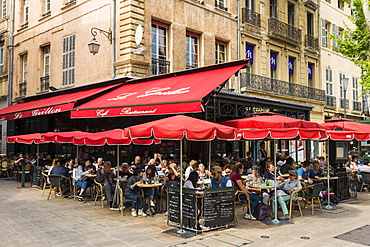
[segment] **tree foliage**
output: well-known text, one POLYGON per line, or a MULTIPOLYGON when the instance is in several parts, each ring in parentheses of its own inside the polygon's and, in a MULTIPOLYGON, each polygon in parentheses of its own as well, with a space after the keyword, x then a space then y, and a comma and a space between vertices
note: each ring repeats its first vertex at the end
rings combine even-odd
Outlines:
POLYGON ((345 29, 342 33, 341 37, 337 37, 333 35, 330 35, 330 38, 338 42, 338 47, 334 49, 339 52, 345 56, 351 59, 357 66, 361 68, 362 72, 360 84, 364 87, 364 92, 370 90, 370 36, 369 27, 367 26, 362 4, 361 0, 353 0, 351 9, 353 14, 349 19, 353 23, 355 27, 351 29, 347 24, 345 27, 345 29))

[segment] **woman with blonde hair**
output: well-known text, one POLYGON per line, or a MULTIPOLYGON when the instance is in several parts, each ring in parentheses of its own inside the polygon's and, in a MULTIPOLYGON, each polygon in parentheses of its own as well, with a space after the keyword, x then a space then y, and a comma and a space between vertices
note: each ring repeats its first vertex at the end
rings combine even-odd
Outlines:
POLYGON ((190 173, 197 169, 198 167, 198 162, 195 160, 191 160, 189 164, 189 167, 186 169, 185 174, 185 178, 188 178, 190 173))

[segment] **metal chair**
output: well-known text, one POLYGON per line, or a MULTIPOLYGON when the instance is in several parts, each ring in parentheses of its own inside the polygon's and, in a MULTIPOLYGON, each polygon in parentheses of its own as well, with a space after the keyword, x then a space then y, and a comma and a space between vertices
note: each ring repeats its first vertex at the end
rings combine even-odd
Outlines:
POLYGON ((314 215, 314 205, 316 201, 319 205, 321 212, 322 213, 323 213, 319 195, 321 191, 323 183, 316 183, 316 184, 308 186, 307 185, 307 189, 312 188, 313 188, 312 192, 310 193, 305 193, 303 197, 305 200, 305 204, 304 208, 306 206, 307 202, 310 202, 311 204, 312 211, 312 215, 314 215))
POLYGON ((56 193, 59 188, 61 196, 61 200, 63 200, 64 188, 66 188, 66 184, 64 184, 62 183, 62 179, 66 179, 68 182, 69 178, 66 177, 61 175, 55 175, 53 174, 48 176, 50 184, 50 188, 47 200, 49 200, 50 196, 52 191, 54 191, 54 198, 56 197, 56 193))
MULTIPOLYGON (((242 205, 243 207, 242 209, 243 211, 246 206, 248 207, 248 212, 250 216, 250 219, 252 219, 251 204, 250 198, 248 193, 247 193, 243 191, 239 191, 239 190, 235 192, 235 199, 236 197, 235 203, 238 205, 242 205), (246 200, 241 200, 240 195, 243 194, 246 196, 246 200)), ((235 211, 236 222, 238 222, 238 217, 235 211)), ((236 207, 235 208, 236 210, 236 207)))
POLYGON ((9 172, 10 167, 9 169, 9 163, 8 161, 3 159, 1 162, 1 175, 4 171, 4 174, 5 172, 8 178, 10 177, 9 172))
POLYGON ((43 196, 45 191, 47 187, 50 188, 50 183, 48 181, 48 175, 43 172, 41 173, 44 178, 44 182, 43 186, 42 195, 43 196))
POLYGON ((104 196, 103 185, 100 183, 96 181, 96 178, 94 181, 97 187, 96 188, 95 194, 96 192, 94 203, 93 205, 96 206, 96 203, 99 196, 101 201, 102 207, 103 209, 104 207, 104 196))
POLYGON ((289 219, 292 219, 292 213, 294 209, 294 206, 297 206, 299 210, 301 218, 303 215, 300 204, 299 196, 302 191, 302 189, 300 190, 293 191, 290 195, 290 199, 289 204, 290 207, 289 212, 289 219))
POLYGON ((362 181, 361 190, 360 190, 362 193, 363 189, 364 185, 365 185, 369 186, 370 184, 370 173, 365 172, 361 172, 362 177, 362 181))

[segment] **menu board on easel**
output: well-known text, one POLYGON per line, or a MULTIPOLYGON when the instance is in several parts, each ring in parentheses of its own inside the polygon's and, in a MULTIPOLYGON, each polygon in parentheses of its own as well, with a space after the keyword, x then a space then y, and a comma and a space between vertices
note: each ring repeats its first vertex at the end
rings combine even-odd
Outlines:
POLYGON ((223 225, 228 224, 234 222, 235 195, 235 191, 234 187, 226 187, 222 188, 218 188, 210 189, 205 190, 204 197, 204 203, 203 212, 205 221, 205 225, 210 227, 223 225))
MULTIPOLYGON (((183 210, 183 226, 190 228, 194 228, 196 224, 196 199, 195 190, 183 188, 183 202, 182 206, 183 210)), ((169 222, 180 223, 180 187, 169 187, 168 194, 168 202, 169 222)))

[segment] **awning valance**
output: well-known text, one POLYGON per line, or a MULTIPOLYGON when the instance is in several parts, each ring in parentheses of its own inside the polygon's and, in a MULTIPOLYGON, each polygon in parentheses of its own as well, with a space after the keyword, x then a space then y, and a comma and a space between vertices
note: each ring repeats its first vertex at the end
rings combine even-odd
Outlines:
POLYGON ((28 117, 46 115, 67 111, 73 109, 75 102, 79 100, 84 99, 109 89, 117 86, 117 84, 85 90, 82 90, 77 92, 61 94, 56 96, 15 104, 0 110, 0 121, 9 120, 28 117))
POLYGON ((234 74, 247 64, 249 60, 241 60, 239 61, 216 65, 184 71, 163 75, 128 81, 126 84, 101 96, 79 106, 74 109, 71 113, 71 118, 90 118, 107 117, 126 116, 149 115, 177 114, 186 113, 202 112, 202 99, 213 90, 229 79, 234 74))

